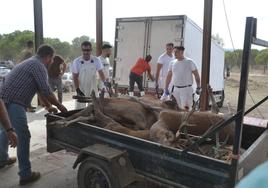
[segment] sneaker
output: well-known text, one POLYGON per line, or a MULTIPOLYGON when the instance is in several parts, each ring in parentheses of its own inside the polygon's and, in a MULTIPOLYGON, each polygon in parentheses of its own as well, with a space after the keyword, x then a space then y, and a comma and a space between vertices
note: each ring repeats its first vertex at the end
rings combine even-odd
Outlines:
POLYGON ((0 169, 4 168, 6 166, 9 166, 15 163, 16 161, 16 157, 10 157, 6 162, 4 165, 4 166, 0 166, 0 169))
POLYGON ((41 175, 40 172, 32 172, 30 176, 27 178, 20 179, 19 185, 20 184, 22 186, 23 186, 36 181, 39 179, 40 179, 41 175))

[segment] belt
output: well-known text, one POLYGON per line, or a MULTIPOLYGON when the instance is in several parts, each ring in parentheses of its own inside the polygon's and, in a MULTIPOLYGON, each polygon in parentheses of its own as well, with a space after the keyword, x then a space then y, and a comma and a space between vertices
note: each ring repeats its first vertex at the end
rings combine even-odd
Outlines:
POLYGON ((191 87, 193 85, 187 85, 183 86, 175 86, 173 87, 182 88, 191 87))

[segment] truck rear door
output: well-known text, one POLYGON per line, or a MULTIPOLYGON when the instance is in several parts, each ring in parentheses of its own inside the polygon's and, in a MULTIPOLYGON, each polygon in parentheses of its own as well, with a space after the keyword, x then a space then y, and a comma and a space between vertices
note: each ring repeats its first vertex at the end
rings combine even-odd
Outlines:
POLYGON ((114 78, 117 83, 121 86, 128 86, 129 84, 129 75, 131 67, 135 64, 138 58, 144 56, 144 51, 146 40, 145 35, 146 37, 146 23, 145 21, 140 19, 138 20, 131 20, 117 19, 115 50, 116 48, 115 55, 115 73, 114 78))

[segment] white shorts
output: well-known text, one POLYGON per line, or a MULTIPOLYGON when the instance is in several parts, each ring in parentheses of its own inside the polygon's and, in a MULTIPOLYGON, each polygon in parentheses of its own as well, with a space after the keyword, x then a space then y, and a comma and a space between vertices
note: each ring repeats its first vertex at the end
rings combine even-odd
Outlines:
POLYGON ((172 94, 176 100, 177 103, 179 108, 187 110, 191 110, 192 109, 193 101, 193 90, 192 86, 188 86, 190 87, 180 88, 174 87, 172 94))

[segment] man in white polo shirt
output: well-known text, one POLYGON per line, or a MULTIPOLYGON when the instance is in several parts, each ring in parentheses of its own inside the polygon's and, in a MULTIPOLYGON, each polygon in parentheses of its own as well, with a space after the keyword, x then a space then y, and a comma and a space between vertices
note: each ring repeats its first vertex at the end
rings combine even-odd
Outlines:
MULTIPOLYGON (((167 43, 166 46, 166 52, 160 55, 157 62, 157 68, 156 72, 155 85, 156 89, 160 88, 163 89, 165 88, 165 82, 168 70, 169 64, 169 63, 175 59, 174 55, 173 54, 173 43, 167 43)), ((161 98, 161 100, 165 100, 167 96, 166 97, 165 93, 164 93, 161 98)), ((170 87, 169 89, 171 89, 170 87)))
POLYGON ((193 82, 193 76, 191 75, 194 75, 197 87, 196 93, 200 93, 200 77, 196 66, 194 62, 190 59, 186 57, 184 57, 184 47, 182 46, 175 46, 174 49, 175 57, 176 59, 171 62, 168 69, 168 72, 166 80, 165 91, 164 90, 165 95, 169 95, 169 91, 168 88, 169 84, 172 85, 172 94, 176 100, 179 107, 179 108, 187 110, 191 110, 193 103, 193 90, 192 86, 193 82))
MULTIPOLYGON (((111 50, 112 46, 109 44, 104 44, 102 47, 102 52, 100 56, 98 57, 100 60, 103 66, 103 72, 107 82, 108 82, 112 81, 109 79, 110 73, 109 74, 110 68, 110 63, 109 58, 112 52, 111 50)), ((98 79, 97 83, 98 87, 99 90, 103 90, 105 88, 104 84, 100 78, 98 74, 97 77, 97 81, 98 79)), ((108 97, 109 95, 106 91, 104 94, 104 97, 108 97)))
MULTIPOLYGON (((103 66, 99 58, 95 56, 91 55, 92 47, 91 43, 88 41, 84 41, 81 45, 82 55, 74 60, 72 67, 73 79, 77 94, 77 95, 82 96, 90 97, 92 90, 94 90, 96 95, 98 96, 98 92, 96 80, 96 72, 98 71, 100 78, 104 83, 106 86, 106 79, 103 72, 103 66)), ((81 103, 77 102, 76 105, 76 109, 83 108, 86 106, 85 103, 81 103)))

